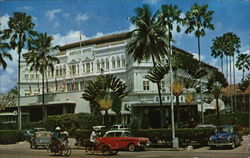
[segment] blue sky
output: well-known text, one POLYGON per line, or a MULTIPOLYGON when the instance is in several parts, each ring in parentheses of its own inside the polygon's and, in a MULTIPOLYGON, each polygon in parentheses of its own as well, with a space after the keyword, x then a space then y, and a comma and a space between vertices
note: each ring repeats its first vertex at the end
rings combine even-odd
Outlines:
MULTIPOLYGON (((162 4, 175 4, 185 14, 190 8, 193 3, 204 4, 208 4, 210 10, 214 11, 213 19, 212 23, 216 26, 214 31, 206 30, 206 36, 201 39, 201 46, 202 60, 215 66, 219 67, 220 63, 219 59, 215 59, 211 57, 210 48, 212 44, 212 39, 225 33, 232 32, 238 35, 241 40, 241 53, 249 53, 249 38, 250 30, 249 21, 250 17, 249 10, 250 2, 246 0, 168 0, 164 1, 158 0, 81 0, 61 1, 57 0, 51 1, 46 0, 44 1, 13 1, 15 0, 8 1, 0 0, 0 21, 1 25, 0 29, 6 28, 9 17, 12 16, 13 12, 25 12, 33 17, 33 21, 36 25, 35 30, 42 32, 46 32, 54 36, 54 44, 59 44, 61 45, 77 41, 79 40, 79 34, 81 33, 85 39, 102 36, 104 35, 132 30, 134 27, 127 18, 135 15, 134 10, 136 7, 140 7, 144 4, 149 4, 153 12, 154 12, 160 8, 162 4)), ((14 61, 9 63, 7 70, 0 70, 0 93, 5 92, 15 86, 17 77, 17 65, 16 54, 13 50, 14 61)), ((184 32, 178 33, 180 34, 174 33, 175 41, 174 45, 196 55, 197 53, 197 40, 193 34, 186 35, 184 32)), ((237 77, 235 81, 239 82, 241 78, 241 72, 237 70, 236 73, 237 77)))

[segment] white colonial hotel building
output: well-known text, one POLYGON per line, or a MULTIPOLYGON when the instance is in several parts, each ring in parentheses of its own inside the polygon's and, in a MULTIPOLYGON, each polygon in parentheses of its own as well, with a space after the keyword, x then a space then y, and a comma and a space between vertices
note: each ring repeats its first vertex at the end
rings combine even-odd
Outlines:
MULTIPOLYGON (((48 84, 48 93, 45 78, 45 110, 46 116, 53 115, 71 113, 90 113, 89 102, 82 98, 83 91, 85 86, 88 81, 95 79, 96 76, 110 74, 118 77, 126 83, 129 95, 122 100, 122 108, 123 122, 129 123, 131 112, 125 110, 125 106, 131 106, 134 110, 135 115, 143 120, 152 127, 158 127, 159 111, 159 101, 156 84, 152 83, 144 77, 152 66, 153 66, 152 61, 144 61, 139 64, 133 60, 132 56, 126 52, 126 45, 131 36, 129 32, 114 34, 101 37, 64 45, 60 47, 60 51, 54 55, 60 60, 60 63, 55 65, 55 70, 53 74, 49 69, 46 73, 48 84)), ((24 59, 23 58, 21 65, 21 106, 23 118, 24 121, 37 121, 42 119, 42 76, 37 72, 31 72, 24 59)), ((162 88, 162 98, 164 105, 166 117, 170 119, 170 97, 169 90, 163 83, 162 88)), ((180 103, 183 113, 183 119, 186 119, 185 113, 186 109, 186 105, 184 96, 180 96, 180 103)), ((196 97, 193 103, 193 115, 197 114, 198 97, 196 97)), ((186 53, 184 50, 174 47, 174 50, 179 52, 186 53)), ((13 111, 16 111, 16 106, 11 109, 14 115, 15 115, 13 111)), ((116 115, 111 110, 110 115, 116 115)))

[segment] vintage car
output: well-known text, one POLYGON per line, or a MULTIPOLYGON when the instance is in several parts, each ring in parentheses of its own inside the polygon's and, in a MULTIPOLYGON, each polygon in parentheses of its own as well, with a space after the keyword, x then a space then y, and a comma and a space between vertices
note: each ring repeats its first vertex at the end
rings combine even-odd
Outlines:
POLYGON ((238 132, 238 130, 236 126, 230 125, 225 125, 223 126, 218 126, 216 129, 216 134, 210 137, 208 143, 208 145, 212 148, 220 146, 230 146, 232 149, 241 144, 241 138, 238 132))
POLYGON ((147 138, 137 137, 133 137, 131 131, 125 130, 112 130, 106 132, 103 137, 98 137, 97 140, 99 143, 109 145, 112 149, 113 150, 118 150, 128 149, 129 151, 133 151, 141 149, 142 150, 144 150, 147 145, 148 147, 149 143, 149 139, 147 138))
POLYGON ((39 132, 35 132, 31 140, 30 141, 30 148, 37 148, 38 146, 46 148, 48 147, 51 141, 51 136, 52 136, 51 132, 45 131, 41 131, 39 132))
POLYGON ((130 127, 126 124, 117 124, 113 125, 111 129, 114 130, 128 130, 129 128, 130 127))

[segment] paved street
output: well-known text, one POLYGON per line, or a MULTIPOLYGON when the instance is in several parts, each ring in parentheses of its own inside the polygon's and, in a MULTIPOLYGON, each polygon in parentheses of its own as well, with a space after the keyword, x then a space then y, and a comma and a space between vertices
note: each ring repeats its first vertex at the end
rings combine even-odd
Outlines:
MULTIPOLYGON (((212 158, 216 157, 220 158, 224 157, 229 158, 249 158, 250 156, 250 134, 249 136, 245 136, 241 146, 236 148, 233 150, 228 149, 224 149, 210 150, 209 147, 206 147, 195 149, 191 151, 184 150, 182 151, 171 151, 168 149, 156 149, 153 151, 151 148, 149 151, 133 152, 123 151, 112 157, 121 158, 174 158, 178 157, 183 158, 212 158)), ((0 145, 0 158, 31 158, 35 157, 40 158, 47 158, 60 157, 58 156, 53 156, 53 154, 47 153, 47 150, 43 149, 29 149, 29 145, 27 142, 23 142, 19 144, 9 145, 0 145)), ((106 157, 99 154, 93 155, 87 155, 84 151, 83 149, 73 149, 72 151, 72 155, 69 157, 76 158, 99 158, 106 157)))

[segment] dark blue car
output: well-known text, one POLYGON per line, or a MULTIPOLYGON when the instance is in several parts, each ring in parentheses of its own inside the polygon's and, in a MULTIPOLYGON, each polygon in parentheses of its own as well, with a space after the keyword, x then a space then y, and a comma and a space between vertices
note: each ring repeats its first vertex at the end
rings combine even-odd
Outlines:
POLYGON ((216 127, 216 134, 214 135, 209 138, 208 145, 212 148, 218 147, 221 146, 228 146, 232 148, 232 149, 241 144, 241 138, 239 134, 238 129, 236 126, 232 125, 223 125, 225 126, 220 126, 216 127))

